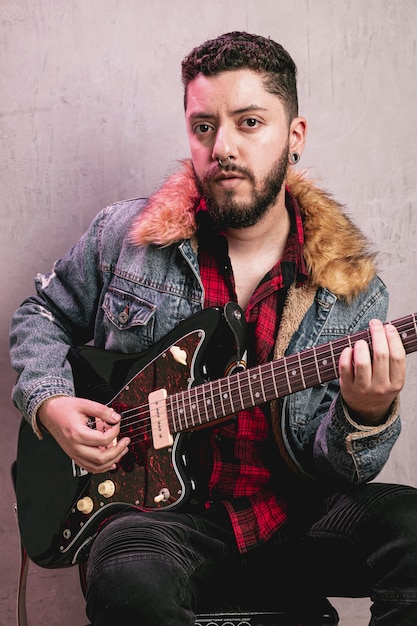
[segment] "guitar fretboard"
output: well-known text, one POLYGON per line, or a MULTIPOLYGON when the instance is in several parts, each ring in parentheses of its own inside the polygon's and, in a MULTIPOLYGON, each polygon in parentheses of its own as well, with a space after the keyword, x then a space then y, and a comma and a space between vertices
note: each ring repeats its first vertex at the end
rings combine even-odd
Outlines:
MULTIPOLYGON (((330 342, 318 345, 300 352, 231 375, 227 377, 205 383, 177 393, 167 397, 167 407, 168 419, 171 432, 182 432, 234 414, 242 410, 268 402, 337 378, 339 358, 343 350, 361 339, 371 345, 370 331, 367 329, 330 342)), ((406 353, 417 351, 417 336, 416 313, 391 322, 397 329, 401 337, 406 353)))

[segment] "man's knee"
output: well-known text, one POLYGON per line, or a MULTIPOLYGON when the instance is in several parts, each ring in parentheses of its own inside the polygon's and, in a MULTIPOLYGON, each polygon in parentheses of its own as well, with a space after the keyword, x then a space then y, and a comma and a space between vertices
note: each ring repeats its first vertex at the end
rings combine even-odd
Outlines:
POLYGON ((178 570, 169 558, 122 558, 118 557, 109 560, 94 572, 89 574, 86 598, 88 615, 94 625, 101 626, 119 623, 126 625, 133 624, 175 624, 192 623, 192 621, 183 621, 183 612, 189 610, 190 596, 186 583, 178 570))
POLYGON ((399 542, 403 542, 409 544, 410 549, 417 552, 417 489, 406 486, 397 486, 397 488, 388 494, 379 509, 377 517, 378 526, 375 530, 378 534, 382 533, 388 537, 396 537, 399 542))

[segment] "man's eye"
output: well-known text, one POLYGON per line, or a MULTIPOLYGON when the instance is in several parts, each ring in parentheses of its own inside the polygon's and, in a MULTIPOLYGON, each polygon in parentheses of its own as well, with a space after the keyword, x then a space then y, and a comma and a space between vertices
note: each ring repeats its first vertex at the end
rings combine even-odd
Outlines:
POLYGON ((249 118, 243 121, 244 125, 245 125, 248 127, 253 128, 259 125, 259 120, 258 120, 254 118, 249 118))
POLYGON ((197 134, 204 134, 208 133, 211 129, 211 126, 207 124, 203 123, 204 124, 199 124, 195 126, 194 131, 197 134))

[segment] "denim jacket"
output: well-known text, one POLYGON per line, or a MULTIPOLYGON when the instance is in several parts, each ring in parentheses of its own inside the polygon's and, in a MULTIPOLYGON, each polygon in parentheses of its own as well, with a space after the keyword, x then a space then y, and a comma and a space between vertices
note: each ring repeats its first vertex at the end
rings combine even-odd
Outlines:
MULTIPOLYGON (((10 338, 12 364, 18 375, 13 391, 13 402, 41 437, 36 422, 36 411, 44 400, 55 395, 75 395, 72 372, 66 357, 69 346, 93 342, 95 346, 124 353, 141 352, 163 337, 183 320, 203 308, 204 294, 198 267, 193 216, 198 193, 194 186, 189 163, 185 162, 182 170, 171 178, 150 200, 136 199, 113 204, 99 213, 87 231, 68 253, 55 263, 50 274, 36 276, 36 294, 24 301, 13 315, 10 338)), ((281 341, 282 354, 290 354, 365 329, 372 318, 385 319, 388 305, 387 289, 375 272, 373 257, 362 235, 333 200, 298 174, 288 180, 288 186, 300 205, 303 216, 306 239, 305 256, 311 271, 310 291, 312 295, 305 309, 298 301, 303 289, 292 289, 292 301, 287 304, 277 344, 281 341)), ((400 432, 397 401, 384 424, 372 427, 357 424, 349 415, 339 393, 336 379, 290 395, 277 402, 274 412, 275 432, 284 458, 295 472, 318 479, 356 483, 371 480, 382 469, 400 432)))

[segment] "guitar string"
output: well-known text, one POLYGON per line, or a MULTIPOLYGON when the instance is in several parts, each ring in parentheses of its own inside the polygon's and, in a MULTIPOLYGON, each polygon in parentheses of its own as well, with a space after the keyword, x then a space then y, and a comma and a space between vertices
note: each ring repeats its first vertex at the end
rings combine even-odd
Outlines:
MULTIPOLYGON (((223 400, 232 403, 229 399, 218 394, 217 399, 221 406, 220 417, 231 416, 246 406, 248 402, 253 402, 253 383, 256 382, 264 391, 258 405, 275 397, 280 397, 305 388, 305 381, 312 377, 318 381, 325 376, 325 380, 336 378, 335 369, 340 353, 349 343, 349 335, 332 342, 319 345, 301 352, 253 367, 243 372, 221 379, 210 381, 189 389, 177 392, 167 397, 167 412, 169 425, 172 432, 189 430, 196 426, 216 419, 213 415, 216 403, 207 404, 207 396, 213 396, 213 387, 216 387, 216 391, 233 395, 237 391, 245 402, 229 413, 223 411, 223 400), (188 424, 186 406, 197 409, 198 415, 202 414, 208 419, 188 424), (185 428, 179 428, 175 425, 173 404, 181 407, 179 413, 184 412, 185 428), (298 375, 302 376, 297 380, 302 382, 301 388, 294 389, 288 378, 294 378, 298 375), (281 376, 287 381, 283 386, 276 379, 281 376), (188 396, 192 396, 192 402, 184 401, 188 396), (276 396, 277 388, 281 386, 281 392, 276 396), (271 370, 261 376, 262 370, 271 370), (330 373, 332 378, 326 378, 330 373)), ((127 433, 132 439, 141 436, 151 435, 152 431, 150 421, 151 405, 145 404, 137 407, 133 407, 120 411, 123 420, 130 420, 127 426, 127 433)), ((415 329, 415 324, 410 323, 409 317, 407 323, 397 325, 397 329, 403 336, 403 340, 408 340, 407 347, 417 346, 417 336, 410 340, 406 331, 415 329)), ((370 336, 369 330, 365 330, 355 335, 355 341, 370 336)), ((122 424, 121 429, 126 430, 126 425, 122 424)))

